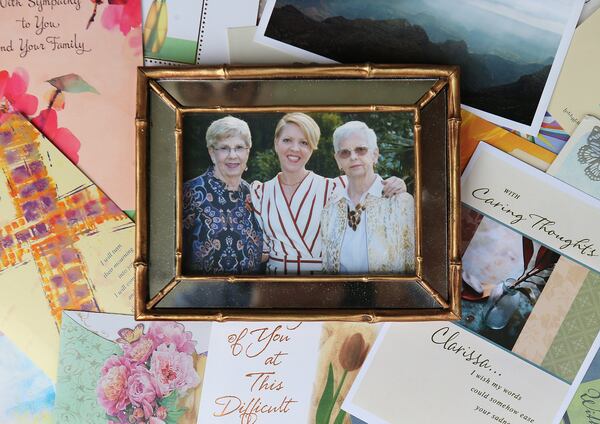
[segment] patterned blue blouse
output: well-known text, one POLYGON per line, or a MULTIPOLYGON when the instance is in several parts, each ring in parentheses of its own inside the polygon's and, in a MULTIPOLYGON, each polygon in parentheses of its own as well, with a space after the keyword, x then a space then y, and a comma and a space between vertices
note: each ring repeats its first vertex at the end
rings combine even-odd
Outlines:
POLYGON ((237 274, 257 272, 260 268, 263 243, 262 231, 252 211, 250 197, 250 187, 243 179, 237 192, 228 190, 224 182, 215 177, 212 165, 205 173, 185 183, 183 190, 183 265, 185 273, 196 274, 217 274, 228 273, 237 274))

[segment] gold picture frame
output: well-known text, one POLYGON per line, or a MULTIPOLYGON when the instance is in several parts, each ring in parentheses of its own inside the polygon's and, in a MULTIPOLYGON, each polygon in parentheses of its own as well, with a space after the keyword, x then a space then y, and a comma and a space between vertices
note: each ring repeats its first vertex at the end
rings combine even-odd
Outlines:
POLYGON ((460 285, 461 265, 459 253, 460 211, 458 138, 460 122, 459 70, 452 66, 381 65, 354 65, 242 67, 232 66, 176 68, 139 68, 136 126, 137 188, 136 209, 135 314, 137 319, 217 320, 302 320, 311 321, 334 320, 369 322, 431 320, 455 320, 460 318, 460 285), (182 233, 183 139, 187 120, 199 114, 280 113, 292 111, 301 112, 411 113, 413 118, 414 148, 415 250, 415 275, 314 275, 310 276, 228 275, 184 275, 182 271, 182 233), (200 292, 198 304, 193 306, 177 303, 192 289, 200 292), (205 300, 218 291, 220 300, 205 300), (233 300, 244 298, 243 305, 233 300))

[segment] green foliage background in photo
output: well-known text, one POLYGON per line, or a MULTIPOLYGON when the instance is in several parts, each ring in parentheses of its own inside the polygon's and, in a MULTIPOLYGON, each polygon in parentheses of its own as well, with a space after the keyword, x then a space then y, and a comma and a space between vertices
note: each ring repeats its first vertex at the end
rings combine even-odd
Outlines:
MULTIPOLYGON (((414 138, 412 113, 402 112, 382 112, 378 113, 309 113, 321 128, 321 137, 318 150, 314 152, 306 168, 326 177, 335 177, 340 174, 334 158, 332 139, 332 134, 337 127, 348 121, 357 120, 365 122, 377 135, 380 154, 376 172, 384 178, 391 176, 398 176, 406 182, 409 193, 414 193, 414 138)), ((272 178, 280 171, 279 162, 273 147, 275 126, 284 113, 241 113, 232 115, 246 121, 251 129, 253 145, 248 162, 248 169, 242 177, 249 183, 255 180, 266 181, 272 178)), ((210 123, 227 115, 225 114, 207 113, 185 114, 183 130, 183 174, 184 182, 205 172, 211 162, 206 148, 205 134, 210 123)))

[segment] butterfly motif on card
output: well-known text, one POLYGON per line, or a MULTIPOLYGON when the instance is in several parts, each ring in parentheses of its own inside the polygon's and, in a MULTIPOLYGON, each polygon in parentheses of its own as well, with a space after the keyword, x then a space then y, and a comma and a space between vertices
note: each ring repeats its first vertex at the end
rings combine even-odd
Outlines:
POLYGON ((131 344, 139 340, 143 334, 144 326, 141 322, 135 326, 135 329, 125 328, 118 331, 120 337, 116 341, 120 344, 131 344))
POLYGON ((577 155, 579 163, 586 165, 584 171, 586 176, 593 181, 600 181, 600 126, 595 126, 588 137, 586 144, 579 148, 577 155))

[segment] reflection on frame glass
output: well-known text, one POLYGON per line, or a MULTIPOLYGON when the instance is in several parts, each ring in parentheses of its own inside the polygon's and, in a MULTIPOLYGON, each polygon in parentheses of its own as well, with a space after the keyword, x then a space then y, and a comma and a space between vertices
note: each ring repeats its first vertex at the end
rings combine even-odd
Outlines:
POLYGON ((459 317, 458 287, 460 271, 458 248, 458 127, 460 122, 457 69, 450 67, 410 68, 367 65, 322 67, 141 69, 139 74, 138 135, 138 218, 136 272, 136 317, 143 319, 270 319, 309 320, 342 319, 370 322, 421 318, 454 319, 459 317))

